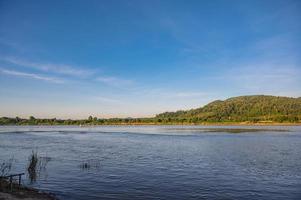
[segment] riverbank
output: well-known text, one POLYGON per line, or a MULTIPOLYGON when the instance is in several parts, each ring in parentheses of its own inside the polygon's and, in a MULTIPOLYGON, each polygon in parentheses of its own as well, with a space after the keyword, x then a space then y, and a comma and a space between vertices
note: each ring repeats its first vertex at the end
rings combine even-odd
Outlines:
POLYGON ((0 192, 0 200, 54 200, 57 198, 52 197, 47 194, 46 194, 35 192, 12 193, 8 193, 0 192))
POLYGON ((17 184, 13 184, 13 188, 12 193, 8 188, 7 190, 8 183, 4 181, 1 182, 2 186, 0 189, 0 200, 58 200, 53 194, 44 192, 41 191, 36 189, 23 186, 18 186, 17 184))
POLYGON ((259 122, 255 123, 251 122, 207 122, 205 123, 117 123, 97 124, 83 124, 79 125, 73 124, 12 124, 0 125, 0 127, 3 126, 67 126, 65 127, 72 126, 84 127, 105 126, 301 126, 301 122, 294 123, 290 123, 286 122, 285 123, 271 122, 259 122))
POLYGON ((138 125, 145 126, 167 126, 171 125, 180 126, 223 126, 301 126, 301 122, 295 123, 288 123, 268 122, 260 122, 256 123, 250 122, 208 122, 204 123, 122 123, 110 124, 106 124, 98 125, 100 124, 92 125, 94 124, 88 125, 80 125, 83 127, 88 126, 120 126, 140 126, 138 125))

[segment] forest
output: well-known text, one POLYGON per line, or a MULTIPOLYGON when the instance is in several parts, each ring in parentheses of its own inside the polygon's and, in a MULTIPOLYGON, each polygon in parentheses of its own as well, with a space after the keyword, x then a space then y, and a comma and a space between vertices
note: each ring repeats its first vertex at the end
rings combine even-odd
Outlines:
POLYGON ((223 101, 219 100, 214 101, 202 107, 189 110, 182 110, 174 112, 166 112, 158 114, 154 117, 144 118, 99 118, 90 116, 86 119, 77 120, 67 119, 58 119, 54 118, 50 119, 39 119, 31 116, 27 119, 23 119, 18 117, 13 118, 5 117, 0 117, 0 125, 119 125, 152 124, 165 125, 172 124, 207 124, 214 123, 212 124, 221 123, 301 123, 301 98, 284 97, 261 95, 253 95, 251 96, 242 96, 229 98, 223 101))

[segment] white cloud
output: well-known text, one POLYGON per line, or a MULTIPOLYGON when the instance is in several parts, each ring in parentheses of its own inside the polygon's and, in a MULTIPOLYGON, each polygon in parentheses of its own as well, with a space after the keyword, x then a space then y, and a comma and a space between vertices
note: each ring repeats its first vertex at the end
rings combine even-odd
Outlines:
MULTIPOLYGON (((66 75, 79 78, 90 78, 97 81, 101 82, 109 86, 111 86, 119 88, 127 88, 132 85, 133 85, 133 81, 112 76, 99 76, 95 78, 94 79, 96 71, 95 71, 88 69, 80 69, 80 68, 69 65, 62 64, 44 63, 33 62, 21 59, 14 57, 0 57, 0 60, 4 61, 11 64, 28 68, 35 69, 39 71, 45 72, 49 72, 53 74, 64 75, 66 75)), ((19 73, 14 73, 14 75, 25 76, 29 77, 30 74, 32 78, 40 79, 43 78, 46 80, 48 78, 43 76, 38 75, 34 76, 35 74, 26 73, 22 72, 17 72, 19 73)), ((10 71, 11 75, 13 76, 12 71, 10 71)), ((5 73, 8 74, 8 71, 5 73)))
POLYGON ((18 71, 3 69, 0 68, 0 72, 3 74, 14 76, 18 76, 25 77, 33 79, 41 80, 50 82, 55 83, 61 83, 65 82, 63 80, 52 77, 44 76, 37 74, 31 73, 27 73, 18 71))
POLYGON ((31 68, 46 72, 53 72, 53 73, 66 75, 80 77, 85 77, 93 74, 93 72, 89 70, 84 69, 80 69, 76 67, 69 65, 62 64, 44 63, 40 63, 27 61, 13 57, 3 57, 5 58, 1 58, 1 60, 17 65, 31 68))

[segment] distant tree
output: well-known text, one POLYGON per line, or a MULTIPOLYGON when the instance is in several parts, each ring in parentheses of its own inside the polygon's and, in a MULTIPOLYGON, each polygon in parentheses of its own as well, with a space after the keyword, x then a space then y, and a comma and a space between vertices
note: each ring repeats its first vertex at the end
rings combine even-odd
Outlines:
POLYGON ((35 117, 31 116, 29 118, 30 121, 34 121, 35 119, 35 117))
POLYGON ((17 123, 21 121, 21 120, 17 115, 15 119, 16 123, 17 123))
POLYGON ((0 117, 0 125, 59 125, 64 124, 69 125, 100 124, 104 124, 141 123, 175 124, 188 124, 193 123, 195 124, 205 122, 260 122, 264 121, 281 122, 301 122, 301 98, 280 97, 259 95, 252 96, 247 96, 235 97, 222 101, 214 101, 202 107, 185 111, 182 110, 174 112, 167 112, 156 115, 156 117, 148 118, 121 118, 99 119, 96 117, 89 116, 88 119, 78 120, 62 120, 54 118, 52 119, 37 119, 31 115, 28 119, 22 119, 18 117, 12 118, 4 117, 0 117))

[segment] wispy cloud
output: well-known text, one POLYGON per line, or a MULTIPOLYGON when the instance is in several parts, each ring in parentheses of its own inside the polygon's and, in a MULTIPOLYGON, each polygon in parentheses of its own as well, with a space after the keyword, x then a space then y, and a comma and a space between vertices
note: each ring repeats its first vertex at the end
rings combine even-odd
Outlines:
POLYGON ((90 70, 84 69, 80 69, 80 68, 69 65, 63 64, 43 63, 33 62, 17 58, 13 57, 4 57, 0 59, 3 60, 9 63, 14 64, 20 66, 27 67, 46 72, 50 72, 58 74, 65 75, 80 77, 86 77, 92 75, 94 72, 90 70))
POLYGON ((54 83, 64 83, 64 81, 63 80, 52 77, 45 76, 37 74, 32 73, 28 73, 12 70, 4 69, 0 68, 0 73, 13 76, 18 76, 34 79, 41 80, 54 83))
POLYGON ((98 81, 110 86, 123 88, 124 87, 128 87, 132 85, 133 85, 134 82, 131 80, 123 79, 115 77, 108 77, 104 76, 100 76, 96 78, 96 81, 98 81))
MULTIPOLYGON (((61 64, 45 63, 41 63, 29 61, 14 57, 8 57, 0 57, 0 60, 12 64, 19 66, 17 67, 22 67, 34 69, 42 72, 47 73, 61 75, 65 75, 77 78, 88 78, 91 80, 95 80, 103 83, 108 86, 119 88, 128 88, 133 85, 134 81, 112 76, 97 76, 96 71, 89 69, 83 69, 69 65, 61 64)), ((24 72, 19 72, 10 70, 6 70, 5 74, 12 73, 10 75, 28 76, 27 77, 31 76, 33 78, 40 79, 44 78, 46 81, 47 77, 30 73, 24 72), (17 72, 13 74, 12 72, 17 72)), ((50 78, 59 83, 58 79, 50 78)))

